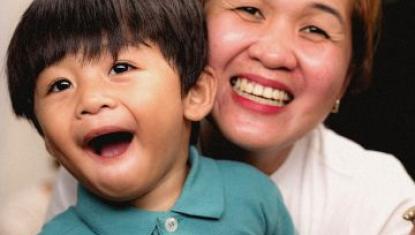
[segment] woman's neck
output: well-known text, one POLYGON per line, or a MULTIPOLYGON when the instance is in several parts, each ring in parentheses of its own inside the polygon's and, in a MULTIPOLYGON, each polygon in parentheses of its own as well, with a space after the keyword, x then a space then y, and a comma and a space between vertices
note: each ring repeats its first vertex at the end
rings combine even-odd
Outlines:
POLYGON ((264 173, 270 175, 280 168, 287 158, 292 148, 292 146, 281 149, 274 148, 271 150, 251 150, 243 149, 227 140, 218 129, 216 126, 209 121, 205 120, 201 122, 199 146, 204 155, 217 159, 225 159, 245 162, 255 167, 264 173))

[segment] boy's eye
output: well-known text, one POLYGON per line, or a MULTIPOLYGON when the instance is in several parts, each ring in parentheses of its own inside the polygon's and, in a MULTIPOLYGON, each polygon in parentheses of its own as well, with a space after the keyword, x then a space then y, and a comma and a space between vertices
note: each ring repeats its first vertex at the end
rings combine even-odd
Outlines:
POLYGON ((72 84, 69 80, 65 79, 61 79, 52 83, 49 88, 48 93, 53 92, 60 92, 64 90, 69 89, 72 85, 72 84))
POLYGON ((110 75, 111 74, 118 74, 130 71, 130 70, 135 68, 135 67, 127 63, 123 62, 122 63, 118 63, 114 64, 112 68, 111 69, 110 75))
POLYGON ((308 33, 314 34, 324 37, 326 39, 330 39, 330 37, 328 33, 322 29, 316 26, 311 25, 311 26, 304 27, 302 30, 303 32, 308 33))
POLYGON ((263 14, 262 13, 258 8, 249 6, 242 6, 240 7, 236 7, 235 10, 236 11, 243 17, 245 18, 249 17, 253 17, 255 19, 261 19, 263 18, 263 14))

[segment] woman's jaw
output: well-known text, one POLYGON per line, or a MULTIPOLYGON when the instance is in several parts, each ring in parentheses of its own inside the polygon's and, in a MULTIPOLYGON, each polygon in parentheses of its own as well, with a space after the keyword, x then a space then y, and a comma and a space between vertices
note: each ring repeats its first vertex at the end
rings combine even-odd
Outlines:
POLYGON ((291 150, 293 145, 283 146, 273 146, 273 148, 255 148, 258 146, 252 145, 244 145, 241 140, 241 138, 233 138, 230 136, 225 137, 223 133, 219 129, 212 116, 210 116, 201 122, 199 145, 203 153, 208 156, 220 159, 224 159, 244 162, 252 165, 264 173, 269 175, 276 171, 284 162, 287 158, 291 150))

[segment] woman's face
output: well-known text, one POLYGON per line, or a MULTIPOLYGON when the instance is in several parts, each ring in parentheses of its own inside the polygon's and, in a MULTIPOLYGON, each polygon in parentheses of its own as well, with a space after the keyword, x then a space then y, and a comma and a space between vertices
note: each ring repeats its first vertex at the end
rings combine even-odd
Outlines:
POLYGON ((212 115, 223 134, 232 142, 249 151, 280 151, 289 147, 299 138, 325 119, 337 99, 341 98, 347 84, 348 69, 351 58, 351 1, 345 0, 207 0, 206 7, 210 46, 209 64, 215 69, 219 79, 217 96, 212 115))

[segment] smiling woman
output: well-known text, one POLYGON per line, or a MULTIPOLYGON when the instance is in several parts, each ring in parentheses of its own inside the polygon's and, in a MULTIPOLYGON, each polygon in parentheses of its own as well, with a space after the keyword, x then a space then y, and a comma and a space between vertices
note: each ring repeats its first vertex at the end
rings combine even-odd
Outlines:
POLYGON ((300 234, 408 234, 411 226, 402 219, 403 211, 415 202, 415 185, 401 165, 393 156, 367 150, 327 129, 322 123, 333 109, 337 109, 341 99, 346 91, 363 89, 370 80, 373 53, 379 16, 380 1, 370 0, 347 1, 341 0, 206 0, 205 4, 208 26, 210 47, 209 64, 217 71, 219 84, 215 104, 209 120, 202 124, 201 148, 209 155, 247 162, 268 174, 281 189, 285 200, 300 234), (277 98, 269 95, 269 91, 275 92, 277 98), (335 216, 342 210, 342 216, 335 216))

